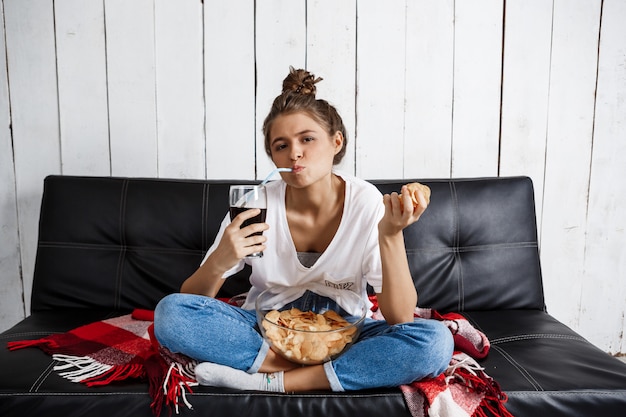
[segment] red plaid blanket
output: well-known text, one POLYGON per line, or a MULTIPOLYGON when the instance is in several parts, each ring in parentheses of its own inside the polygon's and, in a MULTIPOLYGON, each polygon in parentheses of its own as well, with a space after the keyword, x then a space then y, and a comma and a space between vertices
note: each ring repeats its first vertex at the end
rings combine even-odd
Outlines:
MULTIPOLYGON (((448 367, 444 373, 435 378, 426 378, 400 387, 409 410, 413 417, 487 417, 489 412, 496 417, 513 417, 505 407, 507 396, 500 388, 498 383, 485 373, 476 360, 487 357, 491 344, 485 334, 478 330, 463 316, 457 313, 441 314, 434 310, 417 307, 414 314, 415 317, 438 320, 447 326, 453 335, 455 351, 448 367)), ((375 319, 384 319, 377 306, 376 296, 372 296, 373 310, 375 319)))
POLYGON ((197 384, 192 373, 196 362, 182 355, 173 354, 160 346, 154 337, 153 330, 153 311, 137 309, 131 314, 95 322, 73 329, 66 333, 50 335, 41 339, 9 342, 8 349, 13 350, 29 347, 37 347, 49 354, 59 363, 54 369, 61 376, 73 382, 82 383, 89 387, 104 385, 132 378, 146 379, 149 383, 149 391, 152 399, 151 406, 153 413, 158 416, 164 404, 178 412, 180 402, 191 408, 186 398, 186 392, 192 392, 191 387, 197 384))
MULTIPOLYGON (((153 334, 153 311, 137 310, 130 314, 85 325, 61 334, 54 334, 41 339, 9 342, 8 349, 13 350, 29 347, 37 347, 49 354, 59 363, 54 369, 63 377, 71 381, 91 386, 105 385, 130 378, 148 379, 152 410, 158 417, 164 404, 178 414, 180 403, 191 409, 185 393, 192 393, 192 387, 197 385, 193 371, 196 363, 192 358, 170 352, 159 345, 153 334)), ((456 314, 441 315, 429 309, 416 309, 416 316, 444 321, 453 334, 457 350, 446 372, 437 378, 421 380, 401 387, 407 405, 413 417, 431 416, 448 417, 466 416, 479 417, 486 416, 487 410, 495 416, 512 417, 504 406, 506 395, 500 391, 498 384, 489 377, 474 359, 486 356, 490 347, 486 336, 472 327, 463 316, 456 314)), ((374 317, 381 317, 376 310, 374 317)))

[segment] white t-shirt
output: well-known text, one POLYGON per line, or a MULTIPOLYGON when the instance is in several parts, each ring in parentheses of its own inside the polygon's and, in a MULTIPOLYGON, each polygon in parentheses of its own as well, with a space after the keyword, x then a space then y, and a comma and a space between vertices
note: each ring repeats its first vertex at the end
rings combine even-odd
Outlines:
MULTIPOLYGON (((252 268, 250 282, 252 286, 242 307, 246 309, 255 309, 254 302, 257 296, 267 288, 276 286, 289 287, 281 295, 283 304, 298 298, 307 290, 332 298, 348 311, 354 311, 355 305, 341 296, 343 290, 353 291, 361 296, 369 306, 366 287, 367 282, 379 293, 382 288, 382 270, 378 240, 378 224, 384 213, 384 206, 381 193, 374 185, 352 176, 336 172, 345 182, 345 199, 344 210, 339 227, 332 241, 312 267, 304 267, 298 259, 296 249, 289 230, 285 209, 285 196, 286 184, 281 180, 266 183, 268 203, 266 222, 271 228, 263 233, 267 237, 265 254, 260 258, 245 258, 224 274, 224 279, 243 269, 244 262, 250 264, 252 268)), ((228 213, 222 223, 215 241, 208 251, 203 261, 214 251, 222 237, 224 229, 231 222, 228 213)))

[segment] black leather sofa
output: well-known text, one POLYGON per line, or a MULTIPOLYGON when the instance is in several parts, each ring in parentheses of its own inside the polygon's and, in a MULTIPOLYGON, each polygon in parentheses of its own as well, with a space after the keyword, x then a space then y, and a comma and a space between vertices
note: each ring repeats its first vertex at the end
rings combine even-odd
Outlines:
MULTIPOLYGON (((8 341, 39 338, 51 333, 66 331, 83 324, 127 313, 135 308, 152 309, 161 297, 177 290, 182 281, 194 271, 211 242, 227 209, 227 185, 238 181, 209 181, 51 176, 45 180, 30 316, 0 335, 0 416, 151 416, 147 382, 135 381, 91 388, 64 380, 53 371, 53 359, 35 347, 9 352, 6 347, 8 341)), ((532 182, 526 177, 505 178, 425 180, 432 190, 432 203, 422 219, 405 231, 407 253, 422 307, 460 312, 489 337, 492 345, 489 356, 480 363, 508 395, 507 409, 516 416, 626 416, 626 365, 603 352, 548 314, 544 303, 534 207, 532 182)), ((410 416, 399 388, 340 393, 316 392, 283 395, 199 387, 188 398, 195 410, 181 410, 182 415, 223 416, 410 416)), ((221 296, 231 296, 247 290, 246 270, 223 286, 221 296)), ((384 192, 397 191, 406 180, 372 181, 384 192)))

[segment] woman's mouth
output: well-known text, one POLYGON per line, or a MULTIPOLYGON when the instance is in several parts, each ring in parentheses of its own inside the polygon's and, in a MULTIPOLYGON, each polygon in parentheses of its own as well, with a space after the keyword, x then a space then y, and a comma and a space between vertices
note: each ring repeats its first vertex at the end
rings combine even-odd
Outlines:
POLYGON ((300 172, 305 168, 303 167, 298 165, 294 165, 293 167, 292 165, 292 173, 296 173, 300 172))

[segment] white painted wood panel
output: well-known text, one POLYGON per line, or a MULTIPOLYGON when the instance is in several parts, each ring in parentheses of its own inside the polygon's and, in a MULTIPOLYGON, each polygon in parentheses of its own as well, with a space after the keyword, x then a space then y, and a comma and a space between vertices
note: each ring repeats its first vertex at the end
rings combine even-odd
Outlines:
POLYGON ((59 114, 62 168, 63 174, 94 175, 111 175, 110 161, 105 44, 104 27, 104 8, 102 0, 55 0, 54 6, 56 37, 56 54, 58 74, 59 114))
POLYGON ((404 161, 404 176, 408 178, 450 177, 451 164, 454 49, 454 0, 420 0, 407 2, 406 17, 407 22, 406 51, 406 91, 404 161))
POLYGON ((406 32, 405 3, 396 1, 385 3, 385 7, 381 8, 380 2, 371 0, 358 2, 357 17, 357 102, 356 115, 357 119, 356 158, 356 175, 365 178, 399 178, 403 176, 404 119, 405 81, 405 58, 406 32))
POLYGON ((33 0, 5 0, 4 5, 10 97, 15 168, 15 182, 17 201, 22 273, 24 289, 25 311, 30 311, 30 298, 38 232, 38 223, 44 176, 51 174, 60 174, 61 168, 59 138, 59 124, 53 7, 53 1, 33 0))
POLYGON ((589 196, 588 215, 586 221, 586 229, 581 300, 580 330, 596 345, 605 347, 611 353, 624 352, 625 316, 622 310, 626 303, 626 217, 623 212, 626 205, 626 188, 623 181, 626 177, 626 26, 626 2, 619 0, 605 0, 603 7, 599 53, 598 77, 589 196))
POLYGON ((262 129, 263 122, 269 111, 274 98, 280 94, 282 89, 282 82, 289 72, 290 64, 296 68, 304 68, 306 64, 306 2, 289 0, 268 0, 256 3, 256 60, 257 82, 256 117, 256 175, 258 179, 263 179, 275 167, 265 151, 262 129))
POLYGON ((158 176, 157 129, 156 111, 155 40, 154 25, 155 21, 153 0, 104 0, 106 21, 107 63, 109 103, 111 162, 112 174, 116 176, 158 176))
POLYGON ((541 212, 543 197, 548 109, 552 28, 552 1, 538 0, 508 0, 506 8, 503 78, 500 165, 500 175, 506 176, 517 175, 526 175, 532 179, 535 189, 535 201, 537 212, 538 228, 541 228, 541 212))
POLYGON ((378 0, 269 0, 264 2, 173 0, 4 0, 9 93, 2 102, 3 65, 0 57, 0 273, 0 329, 28 311, 43 177, 55 173, 176 177, 263 178, 273 166, 263 150, 262 123, 290 65, 307 68, 326 79, 319 84, 319 95, 338 106, 350 131, 350 149, 342 168, 367 178, 432 177, 529 174, 535 183, 540 221, 542 263, 549 311, 606 351, 624 353, 626 302, 625 255, 624 147, 626 17, 622 0, 508 0, 502 16, 504 0, 418 0, 385 2, 378 0), (1 120, 10 105, 11 127, 1 120), (26 304, 20 302, 23 273, 26 304))
POLYGON ((355 173, 355 110, 356 82, 356 9, 357 5, 356 0, 315 0, 307 2, 307 34, 306 67, 316 75, 325 79, 317 84, 317 98, 324 99, 336 107, 345 125, 348 137, 346 152, 343 161, 336 167, 343 172, 355 173))
MULTIPOLYGON (((24 318, 25 314, 23 299, 23 289, 20 271, 20 262, 17 207, 13 153, 10 123, 10 109, 6 59, 6 54, 4 29, 0 33, 0 240, 0 332, 24 318)), ((4 11, 0 7, 0 21, 4 21, 4 11)))
POLYGON ((586 229, 587 204, 591 157, 598 46, 598 35, 601 3, 590 0, 555 0, 549 100, 544 201, 541 236, 545 292, 548 303, 548 312, 576 329, 580 318, 586 229))
POLYGON ((255 178, 255 144, 257 134, 255 116, 255 27, 254 3, 247 0, 235 0, 233 1, 212 1, 204 3, 204 46, 206 122, 206 170, 208 178, 245 179, 255 178))
POLYGON ((202 3, 194 0, 160 0, 154 2, 155 28, 156 105, 158 148, 157 154, 158 168, 158 176, 170 178, 205 178, 205 157, 203 90, 203 59, 202 55, 203 31, 202 3))
POLYGON ((455 177, 476 176, 497 176, 498 169, 501 81, 503 0, 455 1, 454 94, 452 164, 451 175, 455 177))

